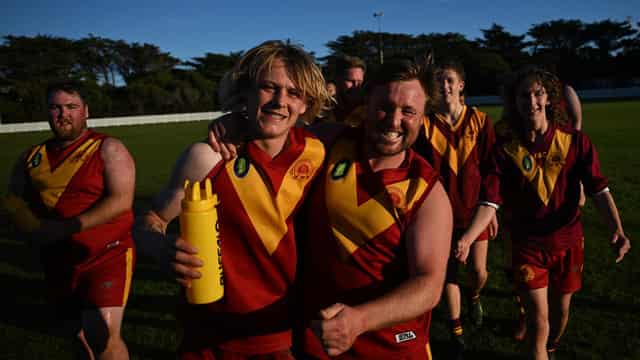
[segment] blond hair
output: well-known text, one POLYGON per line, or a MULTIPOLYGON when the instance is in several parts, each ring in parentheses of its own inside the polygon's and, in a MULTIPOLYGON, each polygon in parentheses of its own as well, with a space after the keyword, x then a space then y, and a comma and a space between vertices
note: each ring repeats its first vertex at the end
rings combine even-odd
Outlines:
POLYGON ((330 99, 325 86, 325 80, 319 67, 315 64, 314 59, 299 46, 279 41, 267 41, 247 51, 244 55, 236 64, 230 73, 221 82, 219 93, 220 101, 224 110, 231 110, 246 102, 245 94, 247 90, 257 85, 257 80, 264 71, 270 71, 275 60, 281 60, 284 64, 288 75, 297 88, 299 88, 307 102, 307 110, 301 117, 307 121, 312 121, 321 110, 324 104, 330 99))

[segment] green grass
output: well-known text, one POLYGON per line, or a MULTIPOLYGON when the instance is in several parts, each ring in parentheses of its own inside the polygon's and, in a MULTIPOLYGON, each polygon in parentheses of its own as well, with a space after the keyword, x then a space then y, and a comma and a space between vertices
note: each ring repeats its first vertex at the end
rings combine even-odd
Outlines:
MULTIPOLYGON (((570 323, 557 359, 640 359, 640 284, 640 255, 636 245, 622 263, 616 265, 607 243, 608 233, 589 201, 585 209, 585 278, 582 290, 575 295, 570 323)), ((0 359, 69 359, 72 353, 71 342, 42 324, 49 311, 42 298, 42 276, 28 248, 20 242, 9 239, 5 224, 0 224, 0 280, 6 293, 5 304, 0 311, 0 359)), ((619 207, 627 234, 637 240, 640 229, 640 153, 636 138, 640 132, 640 123, 636 120, 640 112, 640 102, 610 102, 584 104, 584 128, 598 148, 603 170, 610 180, 610 185, 619 207)), ((123 327, 123 333, 134 359, 173 359, 177 342, 176 323, 173 314, 179 288, 162 276, 146 259, 139 259, 123 327)), ((165 182, 176 158, 186 145, 205 136, 206 122, 191 123, 107 128, 103 130, 122 139, 133 155, 137 163, 136 211, 145 210, 150 198, 165 182)), ((470 358, 503 359, 517 358, 522 348, 510 338, 515 314, 510 285, 503 272, 504 244, 500 239, 490 242, 489 264, 490 278, 483 294, 483 303, 488 316, 482 329, 465 328, 470 358)), ((5 189, 12 162, 28 145, 46 139, 48 132, 0 135, 0 188, 5 189)), ((435 359, 442 359, 448 332, 444 308, 441 304, 435 311, 431 332, 435 359)), ((501 111, 499 107, 482 108, 497 120, 501 111)), ((467 313, 463 309, 463 323, 467 313)))

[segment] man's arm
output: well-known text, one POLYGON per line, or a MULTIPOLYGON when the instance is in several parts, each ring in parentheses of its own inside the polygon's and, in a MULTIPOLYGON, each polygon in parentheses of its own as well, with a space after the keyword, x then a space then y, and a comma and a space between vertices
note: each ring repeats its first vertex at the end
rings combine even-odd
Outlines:
POLYGON ((478 205, 476 212, 469 227, 461 237, 457 240, 456 247, 454 250, 454 256, 461 262, 466 263, 470 248, 473 243, 484 230, 494 221, 497 223, 496 213, 497 209, 497 205, 486 202, 478 205))
POLYGON ((613 233, 611 239, 611 245, 614 249, 616 257, 616 263, 622 261, 625 255, 629 250, 631 246, 630 241, 624 232, 619 214, 613 197, 609 191, 606 189, 593 196, 594 201, 608 225, 613 233))
POLYGON ((195 268, 202 266, 201 260, 196 257, 197 249, 187 244, 183 238, 166 237, 166 226, 181 213, 181 202, 184 196, 183 184, 186 179, 192 181, 200 181, 204 179, 212 168, 221 160, 220 154, 215 152, 206 143, 196 143, 188 148, 179 158, 175 165, 169 182, 153 200, 152 209, 142 218, 137 220, 134 229, 134 238, 137 246, 142 254, 152 257, 159 263, 162 268, 169 268, 175 273, 177 281, 186 287, 190 286, 190 279, 199 278, 200 274, 195 268))
POLYGON ((321 312, 324 319, 321 323, 314 324, 329 355, 335 356, 349 349, 357 337, 364 332, 383 328, 412 319, 434 308, 439 301, 443 287, 452 233, 452 213, 449 200, 441 184, 437 183, 418 211, 415 220, 409 225, 406 235, 407 252, 410 278, 388 294, 365 303, 352 307, 341 304, 335 304, 321 312))
POLYGON ((564 91, 565 99, 567 106, 567 113, 573 123, 574 128, 578 130, 582 130, 582 108, 580 100, 575 90, 569 85, 564 85, 564 91))
POLYGON ((96 203, 93 207, 79 215, 78 219, 80 226, 80 231, 88 229, 107 222, 124 212, 132 208, 135 188, 135 165, 132 157, 124 145, 120 140, 113 138, 106 138, 101 148, 101 154, 104 164, 104 195, 100 201, 96 203))

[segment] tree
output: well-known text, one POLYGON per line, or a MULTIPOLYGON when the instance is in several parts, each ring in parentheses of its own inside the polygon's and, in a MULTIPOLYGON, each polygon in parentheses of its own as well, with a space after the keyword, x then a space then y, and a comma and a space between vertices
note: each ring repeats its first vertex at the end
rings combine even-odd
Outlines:
POLYGON ((512 67, 517 67, 521 65, 526 56, 524 49, 528 47, 529 43, 524 40, 526 35, 514 35, 504 30, 503 26, 493 23, 490 29, 481 29, 484 38, 475 39, 481 47, 488 50, 501 55, 512 67))
POLYGON ((166 71, 172 69, 177 65, 180 64, 180 60, 172 56, 168 53, 162 52, 157 46, 145 43, 141 45, 138 43, 128 44, 122 40, 115 43, 115 48, 118 56, 116 66, 124 81, 128 83, 136 78, 144 76, 155 72, 166 71))
POLYGON ((596 22, 587 24, 585 28, 585 37, 596 46, 600 60, 603 60, 611 57, 615 51, 621 49, 624 45, 624 41, 633 35, 639 33, 627 22, 618 22, 610 20, 596 22))

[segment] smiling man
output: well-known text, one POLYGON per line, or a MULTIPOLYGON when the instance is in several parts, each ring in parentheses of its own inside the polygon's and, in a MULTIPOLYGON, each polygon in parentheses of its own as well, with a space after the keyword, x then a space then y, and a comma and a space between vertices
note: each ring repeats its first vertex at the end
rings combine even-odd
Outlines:
POLYGON ((191 145, 177 162, 169 183, 155 199, 153 207, 136 231, 136 240, 142 251, 155 257, 164 266, 172 269, 178 282, 186 287, 201 275, 197 269, 202 265, 197 249, 190 247, 184 239, 165 236, 166 225, 181 213, 184 180, 199 181, 209 178, 220 202, 218 209, 224 282, 224 297, 218 302, 202 305, 181 304, 178 316, 185 332, 178 356, 183 359, 290 359, 291 336, 290 295, 296 269, 297 255, 293 229, 293 219, 312 182, 322 165, 325 153, 322 143, 305 130, 293 127, 299 118, 313 119, 328 98, 322 74, 311 57, 299 47, 276 41, 269 41, 249 50, 235 66, 228 80, 225 102, 233 109, 247 110, 234 118, 246 123, 248 135, 235 160, 227 162, 205 142, 191 145))
POLYGON ((306 326, 303 347, 306 355, 319 359, 334 357, 341 359, 431 359, 428 337, 431 309, 438 303, 443 286, 451 238, 452 216, 450 203, 435 170, 410 148, 420 131, 424 115, 437 95, 434 75, 429 62, 388 61, 367 80, 363 128, 347 128, 333 141, 325 169, 318 185, 310 196, 303 259, 304 317, 306 326))
POLYGON ((610 240, 616 262, 621 262, 632 245, 625 233, 614 199, 609 190, 607 178, 601 173, 596 149, 586 135, 566 124, 566 114, 560 104, 561 99, 559 81, 554 75, 535 67, 526 67, 517 73, 505 89, 505 108, 502 121, 496 126, 499 137, 492 154, 479 206, 471 225, 457 243, 456 257, 463 262, 469 254, 469 246, 486 227, 499 206, 503 206, 510 219, 506 225, 509 229, 512 243, 512 263, 516 285, 520 295, 525 301, 530 339, 529 355, 535 360, 546 360, 555 351, 568 323, 572 295, 581 288, 582 280, 584 243, 580 206, 581 182, 586 193, 592 197, 608 225, 611 233, 610 240))

